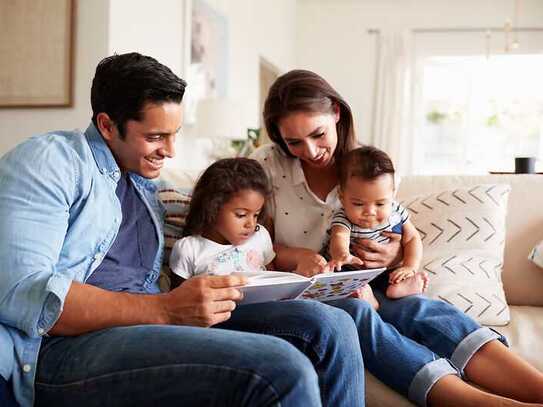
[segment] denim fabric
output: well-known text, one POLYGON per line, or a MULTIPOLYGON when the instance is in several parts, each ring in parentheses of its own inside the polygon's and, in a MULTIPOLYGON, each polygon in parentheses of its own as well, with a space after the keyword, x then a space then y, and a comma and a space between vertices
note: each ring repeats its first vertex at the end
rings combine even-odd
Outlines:
POLYGON ((451 374, 462 376, 465 365, 477 350, 486 343, 494 339, 505 340, 489 328, 483 328, 456 308, 442 301, 431 300, 423 296, 411 296, 396 300, 387 299, 382 292, 375 290, 375 295, 380 303, 379 312, 375 311, 367 302, 355 299, 349 299, 332 301, 327 304, 346 310, 352 317, 359 331, 359 337, 365 364, 368 370, 381 381, 407 397, 418 405, 425 406, 428 394, 432 387, 441 377, 451 374))
POLYGON ((364 406, 364 369, 357 331, 350 316, 343 311, 316 301, 306 300, 294 300, 269 303, 253 304, 237 307, 231 319, 217 326, 224 328, 268 334, 284 339, 298 348, 311 360, 318 374, 323 406, 364 406))
POLYGON ((390 322, 404 335, 422 344, 444 358, 449 359, 463 377, 466 364, 476 351, 489 341, 498 340, 507 345, 507 339, 490 328, 483 327, 455 307, 441 300, 433 300, 421 295, 410 296, 394 300, 388 299, 382 292, 376 291, 375 293, 380 303, 379 313, 384 321, 390 322))
MULTIPOLYGON (((96 128, 91 124, 84 134, 79 132, 54 132, 28 139, 0 159, 0 322, 8 335, 0 335, 0 349, 7 349, 8 357, 0 356, 0 372, 11 374, 16 399, 23 406, 32 406, 34 397, 33 386, 39 349, 42 337, 54 324, 60 315, 66 295, 72 281, 84 282, 101 262, 116 236, 121 218, 121 207, 114 190, 121 173, 113 156, 96 128)), ((146 292, 155 293, 159 291, 157 281, 162 261, 163 235, 161 231, 163 210, 156 197, 156 187, 150 181, 131 173, 131 179, 150 212, 159 240, 159 248, 152 268, 145 278, 144 287, 146 292)))
POLYGON ((74 337, 60 337, 45 339, 40 353, 38 373, 36 379, 36 406, 83 406, 87 407, 164 406, 321 406, 317 377, 309 360, 286 341, 269 336, 223 330, 178 326, 147 325, 114 328, 74 337))

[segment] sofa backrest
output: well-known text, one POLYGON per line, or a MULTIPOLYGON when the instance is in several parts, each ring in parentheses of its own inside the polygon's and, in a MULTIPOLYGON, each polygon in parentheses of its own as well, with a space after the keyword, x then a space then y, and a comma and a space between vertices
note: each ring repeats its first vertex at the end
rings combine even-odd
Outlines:
POLYGON ((506 175, 458 176, 406 176, 401 179, 398 195, 399 200, 418 195, 422 195, 480 184, 502 183, 511 185, 512 189, 509 199, 506 226, 506 236, 504 265, 502 277, 507 300, 510 305, 543 305, 543 271, 527 259, 531 250, 539 241, 543 240, 543 175, 531 174, 521 175, 506 175))

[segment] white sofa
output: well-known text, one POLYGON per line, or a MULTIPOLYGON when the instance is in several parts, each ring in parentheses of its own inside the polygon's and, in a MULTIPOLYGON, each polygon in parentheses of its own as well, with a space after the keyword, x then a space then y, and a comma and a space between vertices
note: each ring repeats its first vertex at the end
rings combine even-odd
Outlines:
MULTIPOLYGON (((543 239, 543 175, 511 175, 461 176, 403 176, 398 193, 399 199, 481 184, 505 183, 511 185, 512 189, 509 199, 506 226, 506 239, 504 265, 502 278, 511 318, 510 322, 507 326, 491 327, 507 337, 511 349, 543 372, 543 271, 528 260, 527 257, 533 247, 543 239)), ((393 391, 366 371, 366 406, 371 407, 405 407, 415 405, 393 391)))
MULTIPOLYGON (((530 251, 543 237, 543 175, 488 175, 486 176, 403 176, 398 194, 399 200, 412 196, 432 193, 480 184, 505 183, 511 185, 512 189, 509 199, 506 227, 506 240, 504 266, 502 278, 507 299, 510 308, 511 322, 506 326, 492 327, 506 336, 512 349, 543 372, 543 271, 526 259, 530 251)), ((366 406, 371 407, 401 407, 414 406, 407 399, 395 392, 366 371, 366 406)), ((175 186, 191 187, 196 175, 172 170, 164 170, 161 179, 175 186)))

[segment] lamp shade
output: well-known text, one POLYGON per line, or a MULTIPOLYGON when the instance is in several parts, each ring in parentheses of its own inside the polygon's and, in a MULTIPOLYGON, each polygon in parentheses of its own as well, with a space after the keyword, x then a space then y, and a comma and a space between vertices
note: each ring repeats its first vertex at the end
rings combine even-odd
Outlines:
POLYGON ((197 105, 196 118, 196 126, 198 137, 230 139, 232 140, 241 139, 247 138, 247 126, 244 120, 242 107, 240 103, 227 99, 201 99, 197 105))

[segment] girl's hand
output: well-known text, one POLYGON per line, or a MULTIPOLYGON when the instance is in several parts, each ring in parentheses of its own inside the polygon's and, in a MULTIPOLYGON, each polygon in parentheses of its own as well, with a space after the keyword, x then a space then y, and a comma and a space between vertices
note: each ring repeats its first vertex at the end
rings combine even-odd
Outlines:
POLYGON ((362 266, 364 265, 364 262, 359 258, 349 253, 343 255, 333 259, 329 262, 329 266, 331 270, 338 271, 340 271, 343 265, 348 264, 354 264, 362 266))
POLYGON ((295 273, 302 275, 306 277, 310 277, 314 275, 331 271, 330 267, 328 263, 324 257, 315 252, 309 250, 299 257, 298 263, 296 268, 295 273))
POLYGON ((398 268, 389 274, 389 283, 392 284, 396 284, 404 280, 412 277, 415 275, 416 271, 414 268, 405 266, 403 267, 398 268))
POLYGON ((364 262, 364 266, 368 268, 390 267, 391 266, 398 263, 403 257, 403 252, 401 242, 402 235, 390 232, 383 232, 382 234, 390 238, 389 242, 384 244, 368 239, 356 239, 356 241, 351 244, 351 248, 356 256, 364 262))

